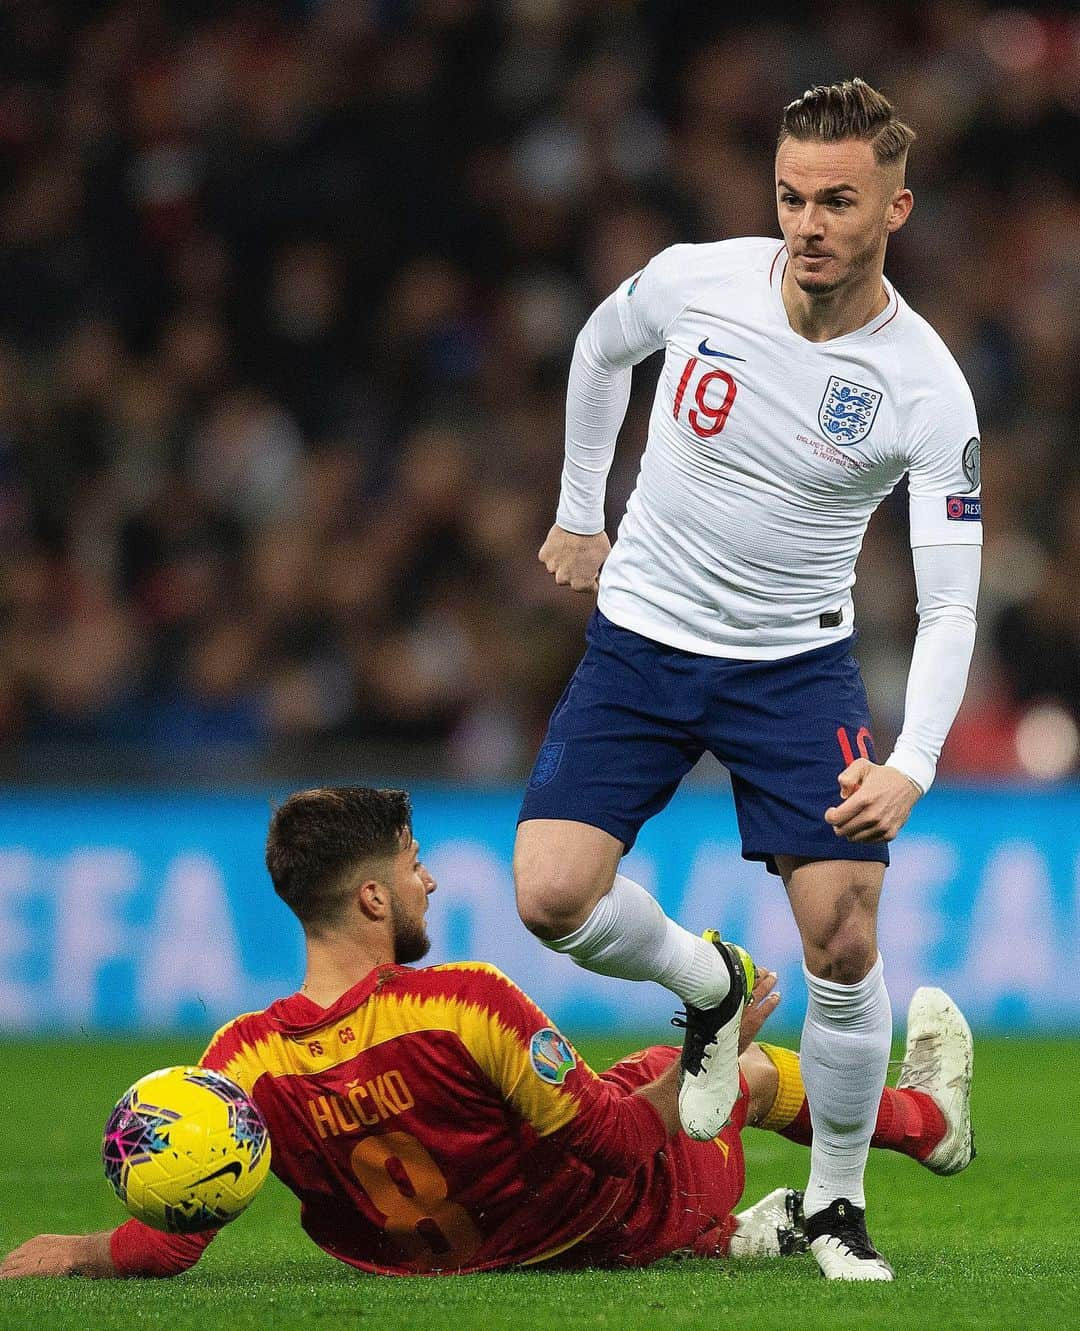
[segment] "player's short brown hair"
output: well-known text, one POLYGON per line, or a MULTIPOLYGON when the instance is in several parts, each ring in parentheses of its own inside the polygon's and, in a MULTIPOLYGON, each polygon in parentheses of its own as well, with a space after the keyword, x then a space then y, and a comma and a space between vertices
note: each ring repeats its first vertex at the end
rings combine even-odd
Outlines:
POLYGON ((406 791, 360 787, 327 787, 296 792, 274 811, 269 828, 265 852, 266 864, 275 890, 307 929, 318 930, 335 924, 340 916, 345 894, 354 883, 356 872, 392 857, 401 850, 405 835, 411 833, 411 802, 406 791))
POLYGON ((784 109, 777 147, 788 138, 829 142, 853 139, 869 142, 879 165, 904 162, 908 149, 916 137, 915 132, 896 117, 893 107, 885 96, 858 77, 835 84, 813 86, 784 109))

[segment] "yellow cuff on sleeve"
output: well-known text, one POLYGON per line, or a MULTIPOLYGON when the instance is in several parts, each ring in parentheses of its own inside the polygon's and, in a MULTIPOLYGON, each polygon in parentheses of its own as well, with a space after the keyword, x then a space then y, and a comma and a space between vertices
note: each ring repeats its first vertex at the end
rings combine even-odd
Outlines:
POLYGON ((801 1075, 798 1055, 793 1050, 760 1043, 759 1047, 776 1067, 779 1081, 777 1093, 769 1110, 759 1125, 762 1129, 780 1131, 792 1122, 801 1108, 805 1098, 805 1091, 801 1075))

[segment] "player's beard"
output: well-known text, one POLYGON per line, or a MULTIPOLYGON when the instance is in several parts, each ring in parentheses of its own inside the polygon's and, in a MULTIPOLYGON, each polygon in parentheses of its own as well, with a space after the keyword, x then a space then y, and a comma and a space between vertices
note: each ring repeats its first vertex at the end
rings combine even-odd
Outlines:
POLYGON ((866 273, 873 270, 879 261, 876 239, 848 260, 835 279, 830 281, 802 280, 793 272, 797 286, 809 296, 821 296, 828 295, 857 280, 866 273))
POLYGON ((395 963, 405 965, 421 960, 428 953, 431 945, 423 920, 410 918, 403 909, 397 892, 392 890, 390 896, 390 910, 393 933, 395 963))
POLYGON ((833 281, 825 281, 800 279, 796 274, 795 281, 797 286, 807 295, 814 296, 830 294, 845 284, 846 274, 833 281))

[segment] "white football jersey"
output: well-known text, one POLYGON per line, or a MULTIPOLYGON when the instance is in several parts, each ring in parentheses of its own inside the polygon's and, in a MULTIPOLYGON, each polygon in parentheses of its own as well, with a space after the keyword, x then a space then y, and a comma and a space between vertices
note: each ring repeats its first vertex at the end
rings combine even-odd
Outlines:
MULTIPOLYGON (((787 250, 778 240, 751 238, 667 248, 595 313, 578 345, 598 347, 602 366, 627 368, 662 347, 666 351, 638 480, 600 580, 599 607, 614 623, 689 652, 772 660, 850 636, 855 565, 870 516, 906 472, 909 476, 911 545, 982 544, 978 429, 973 399, 961 372, 939 336, 887 283, 888 305, 872 322, 849 334, 816 344, 793 332, 780 294, 787 250), (619 321, 597 319, 613 299, 619 321)), ((568 408, 567 466, 557 522, 569 531, 596 532, 603 527, 604 453, 615 441, 575 438, 572 404, 568 408)))

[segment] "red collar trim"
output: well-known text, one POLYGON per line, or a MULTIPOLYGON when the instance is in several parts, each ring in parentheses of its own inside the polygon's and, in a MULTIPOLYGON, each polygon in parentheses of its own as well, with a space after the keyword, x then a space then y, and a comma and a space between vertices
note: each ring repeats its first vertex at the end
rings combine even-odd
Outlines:
POLYGON ((408 968, 392 964, 377 966, 330 1005, 324 1008, 302 993, 298 992, 271 1005, 266 1014, 273 1025, 284 1034, 290 1036, 301 1036, 331 1024, 357 1009, 388 979, 401 974, 409 973, 408 968))

